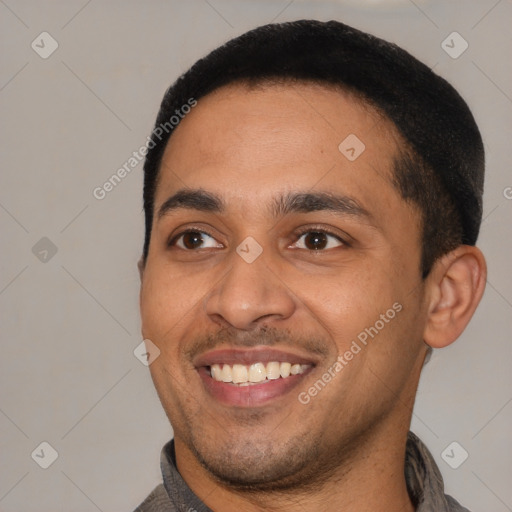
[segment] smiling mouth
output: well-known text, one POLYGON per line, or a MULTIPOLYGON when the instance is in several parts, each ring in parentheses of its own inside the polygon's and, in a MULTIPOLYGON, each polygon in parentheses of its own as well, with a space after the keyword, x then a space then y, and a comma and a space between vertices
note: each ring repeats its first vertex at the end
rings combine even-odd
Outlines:
POLYGON ((268 383, 280 379, 287 379, 291 376, 300 375, 308 371, 313 366, 310 364, 293 364, 289 362, 270 361, 266 363, 258 362, 249 365, 237 364, 213 364, 207 368, 213 380, 236 386, 249 386, 264 383, 268 383))
POLYGON ((292 396, 292 391, 313 371, 320 361, 319 356, 301 351, 295 347, 288 350, 260 346, 249 349, 235 347, 212 350, 197 356, 192 362, 202 382, 205 391, 214 402, 228 407, 243 408, 263 407, 269 405, 277 406, 278 403, 284 406, 283 400, 287 400, 292 396))

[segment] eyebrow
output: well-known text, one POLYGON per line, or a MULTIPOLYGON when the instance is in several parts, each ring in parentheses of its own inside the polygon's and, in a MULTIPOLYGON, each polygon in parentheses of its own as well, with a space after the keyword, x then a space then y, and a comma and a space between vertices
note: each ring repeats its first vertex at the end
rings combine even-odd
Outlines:
POLYGON ((291 213, 307 213, 317 211, 328 211, 333 213, 361 217, 371 218, 371 214, 356 200, 352 197, 323 192, 308 192, 304 193, 288 193, 276 199, 272 202, 271 211, 274 217, 279 217, 291 213))
MULTIPOLYGON (((324 192, 297 192, 293 193, 287 193, 273 200, 268 207, 272 217, 277 218, 292 213, 306 213, 318 211, 328 211, 334 213, 371 219, 372 215, 354 198, 347 196, 324 192)), ((158 211, 158 219, 178 209, 187 209, 220 214, 226 211, 226 205, 221 196, 201 189, 181 189, 171 196, 162 204, 158 211)))
POLYGON ((188 209, 214 213, 221 213, 225 210, 225 206, 221 197, 201 189, 183 189, 178 191, 167 199, 161 206, 158 211, 158 217, 159 219, 165 215, 179 209, 188 209))

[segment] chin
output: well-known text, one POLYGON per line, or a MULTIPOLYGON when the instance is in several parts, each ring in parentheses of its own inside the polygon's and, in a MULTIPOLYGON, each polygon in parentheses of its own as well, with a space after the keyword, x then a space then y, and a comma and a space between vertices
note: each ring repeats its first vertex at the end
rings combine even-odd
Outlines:
POLYGON ((319 460, 319 443, 290 441, 284 444, 274 442, 268 439, 260 442, 256 440, 249 441, 245 440, 238 443, 230 441, 228 446, 222 446, 216 443, 215 448, 208 446, 193 446, 192 450, 202 465, 212 476, 225 485, 243 492, 254 492, 286 490, 298 486, 303 487, 305 478, 311 477, 311 473, 320 473, 315 467, 315 461, 319 460))

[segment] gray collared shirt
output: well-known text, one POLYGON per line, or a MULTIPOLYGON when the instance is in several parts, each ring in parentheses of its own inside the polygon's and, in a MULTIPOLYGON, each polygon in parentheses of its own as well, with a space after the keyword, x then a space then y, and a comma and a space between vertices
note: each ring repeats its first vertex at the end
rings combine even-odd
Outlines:
MULTIPOLYGON (((445 494, 443 480, 439 470, 432 456, 424 444, 413 433, 409 432, 406 448, 405 475, 408 491, 412 501, 416 507, 416 512, 470 512, 451 497, 445 494)), ((172 439, 161 451, 161 467, 163 478, 163 483, 157 486, 134 512, 212 512, 192 491, 182 478, 176 467, 174 451, 174 443, 172 439)))

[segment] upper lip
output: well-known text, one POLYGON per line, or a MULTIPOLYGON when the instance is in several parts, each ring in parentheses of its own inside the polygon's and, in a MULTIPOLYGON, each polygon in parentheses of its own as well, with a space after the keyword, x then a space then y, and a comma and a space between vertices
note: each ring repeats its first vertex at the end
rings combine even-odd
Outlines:
POLYGON ((259 362, 265 363, 274 361, 281 362, 288 362, 292 364, 305 364, 316 365, 316 357, 300 355, 296 353, 265 347, 250 348, 252 349, 242 348, 236 348, 212 350, 201 354, 194 359, 193 363, 196 368, 210 366, 214 364, 226 364, 230 365, 237 364, 249 365, 259 362))

